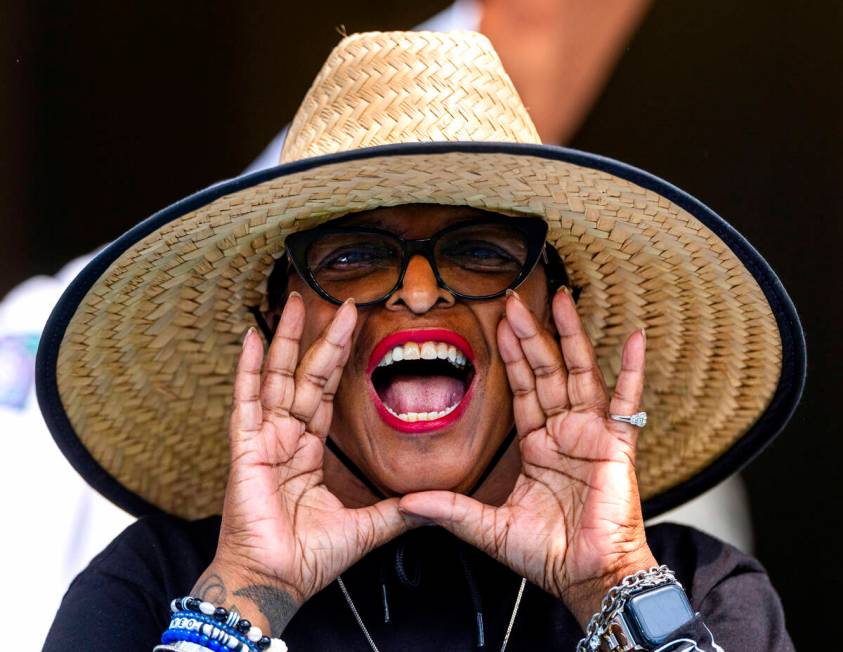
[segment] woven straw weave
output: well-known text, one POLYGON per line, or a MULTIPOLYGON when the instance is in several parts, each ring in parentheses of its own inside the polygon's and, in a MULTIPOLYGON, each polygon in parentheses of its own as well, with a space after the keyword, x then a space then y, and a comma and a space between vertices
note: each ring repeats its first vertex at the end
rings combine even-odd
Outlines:
MULTIPOLYGON (((556 160, 518 154, 460 152, 379 156, 374 152, 370 158, 332 163, 275 178, 220 198, 169 223, 125 251, 92 287, 69 324, 58 358, 58 388, 72 426, 95 459, 127 488, 168 512, 192 518, 220 511, 227 472, 226 424, 234 369, 243 332, 253 321, 246 308, 264 303, 267 274, 283 250, 284 236, 345 213, 407 203, 465 205, 510 214, 543 216, 573 281, 584 289, 578 305, 610 386, 617 377, 622 341, 634 328, 648 328, 647 385, 643 402, 651 423, 641 433, 638 472, 643 498, 653 496, 695 475, 727 451, 765 409, 778 383, 781 345, 775 319, 755 279, 722 241, 691 215, 655 193, 604 172, 556 160)), ((371 145, 430 140, 501 140, 537 143, 534 127, 487 41, 478 35, 401 34, 352 35, 339 44, 308 94, 294 122, 283 154, 285 161, 371 145)))

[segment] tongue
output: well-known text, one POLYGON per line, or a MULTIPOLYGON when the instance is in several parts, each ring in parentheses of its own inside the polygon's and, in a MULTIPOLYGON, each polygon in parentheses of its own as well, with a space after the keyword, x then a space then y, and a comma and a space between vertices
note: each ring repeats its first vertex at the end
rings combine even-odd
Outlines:
POLYGON ((391 379, 380 393, 381 400, 394 411, 400 414, 412 412, 438 412, 457 403, 463 399, 465 389, 462 381, 448 376, 428 376, 398 375, 391 379))

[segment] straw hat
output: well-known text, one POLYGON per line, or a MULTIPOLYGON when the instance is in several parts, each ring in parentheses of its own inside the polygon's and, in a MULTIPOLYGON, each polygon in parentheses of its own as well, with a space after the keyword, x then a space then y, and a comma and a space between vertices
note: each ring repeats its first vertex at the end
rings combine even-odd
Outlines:
POLYGON ((227 474, 226 434, 234 368, 245 329, 254 323, 249 307, 265 305, 266 281, 288 235, 350 212, 409 203, 467 205, 513 216, 543 216, 573 283, 583 289, 578 305, 609 385, 615 383, 624 336, 635 328, 648 328, 647 385, 643 402, 650 421, 640 436, 638 478, 649 516, 695 496, 744 464, 782 429, 799 399, 805 362, 801 328, 788 296, 766 262, 734 229, 698 201, 658 178, 613 160, 539 143, 537 132, 489 41, 475 32, 359 33, 343 39, 330 55, 293 120, 279 166, 213 186, 150 217, 107 247, 76 279, 57 305, 45 330, 38 358, 38 395, 48 425, 66 456, 92 485, 121 506, 136 514, 161 511, 192 518, 220 512, 227 474))

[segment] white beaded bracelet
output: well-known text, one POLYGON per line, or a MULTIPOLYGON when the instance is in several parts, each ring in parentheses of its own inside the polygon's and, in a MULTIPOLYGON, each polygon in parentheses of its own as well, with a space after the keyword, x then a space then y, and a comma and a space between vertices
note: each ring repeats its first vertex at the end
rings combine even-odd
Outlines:
MULTIPOLYGON (((177 642, 164 645, 159 645, 154 648, 152 652, 209 652, 208 648, 192 642, 184 641, 177 642)), ((284 642, 280 639, 273 638, 269 648, 267 648, 268 652, 288 652, 288 648, 284 642)))
POLYGON ((198 632, 206 636, 210 639, 216 641, 232 650, 247 649, 242 647, 241 639, 227 632, 223 629, 205 621, 193 617, 175 616, 171 619, 169 629, 178 629, 198 632))
MULTIPOLYGON (((282 639, 264 637, 260 629, 254 626, 249 627, 248 631, 241 630, 238 626, 242 622, 245 626, 249 626, 241 617, 236 608, 229 610, 222 607, 217 607, 211 603, 189 596, 171 601, 170 606, 173 617, 170 627, 174 628, 174 622, 178 619, 177 615, 181 612, 193 612, 219 621, 212 626, 218 625, 217 629, 233 643, 234 639, 221 628, 226 627, 235 631, 264 652, 288 652, 288 648, 282 639), (266 647, 262 647, 268 639, 270 644, 266 647)), ((177 643, 188 643, 195 646, 199 644, 187 641, 165 644, 171 646, 177 643)), ((195 631, 202 631, 201 626, 189 628, 195 631)), ((208 650, 200 645, 197 649, 205 652, 208 650)), ((158 652, 164 652, 169 648, 158 646, 162 649, 158 652)), ((220 640, 220 636, 212 636, 215 640, 220 640)))

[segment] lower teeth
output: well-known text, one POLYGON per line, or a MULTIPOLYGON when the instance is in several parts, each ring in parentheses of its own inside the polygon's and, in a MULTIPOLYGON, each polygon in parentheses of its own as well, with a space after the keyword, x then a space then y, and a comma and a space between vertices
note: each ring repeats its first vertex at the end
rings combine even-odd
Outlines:
POLYGON ((457 403, 441 411, 435 412, 413 412, 398 414, 388 406, 385 406, 388 412, 399 419, 406 422, 429 421, 441 418, 449 414, 455 410, 459 403, 457 403))

